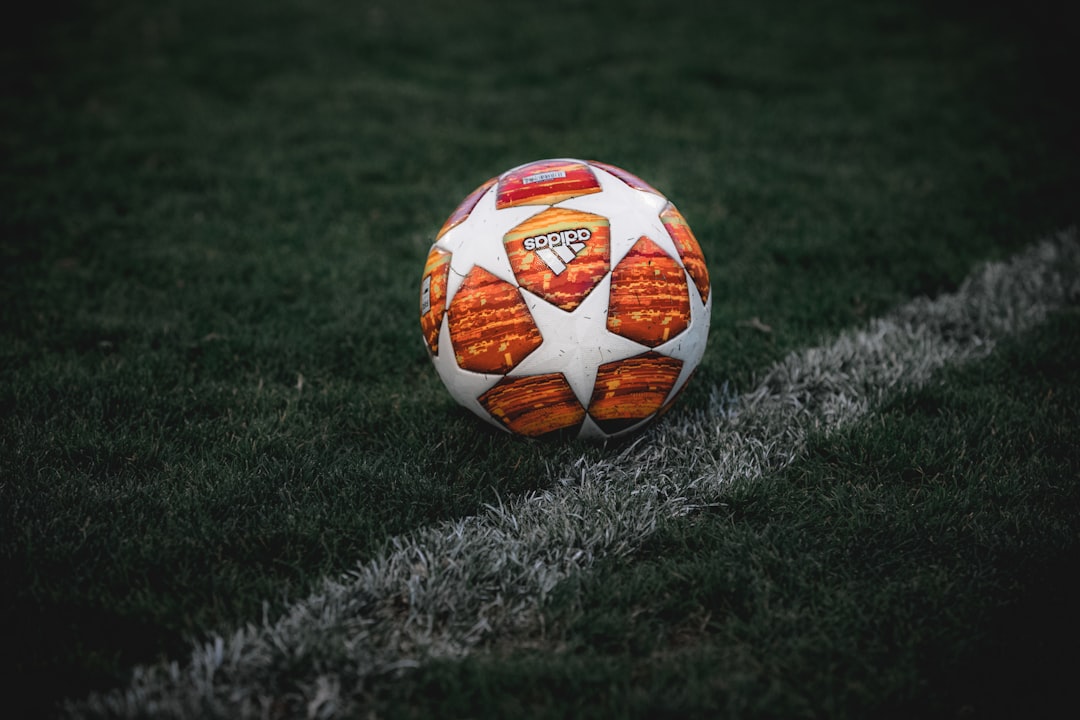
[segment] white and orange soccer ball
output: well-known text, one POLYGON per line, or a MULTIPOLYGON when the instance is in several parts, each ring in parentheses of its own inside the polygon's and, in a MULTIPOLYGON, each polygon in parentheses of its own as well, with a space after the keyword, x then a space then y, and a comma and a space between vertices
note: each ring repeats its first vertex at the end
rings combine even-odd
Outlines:
POLYGON ((420 320, 425 342, 438 373, 454 399, 497 427, 532 438, 557 433, 563 436, 602 439, 635 432, 667 409, 683 388, 703 356, 710 321, 711 291, 707 269, 699 244, 679 211, 657 190, 633 174, 604 163, 555 158, 522 165, 487 181, 469 195, 446 221, 431 247, 421 280, 420 320))

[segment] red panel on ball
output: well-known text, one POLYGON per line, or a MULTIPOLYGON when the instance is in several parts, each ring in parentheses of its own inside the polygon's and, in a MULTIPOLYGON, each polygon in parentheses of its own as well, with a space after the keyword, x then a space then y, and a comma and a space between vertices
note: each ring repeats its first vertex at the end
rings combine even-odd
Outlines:
POLYGON ((710 282, 703 254, 699 244, 682 214, 677 210, 673 204, 669 203, 659 215, 678 250, 683 263, 694 282, 704 303, 708 298, 710 282))
POLYGON ((642 236, 612 272, 612 278, 607 326, 610 331, 648 346, 655 347, 675 337, 688 327, 690 316, 689 290, 683 268, 648 237, 642 236))
POLYGON ((588 166, 580 162, 564 160, 546 160, 532 163, 513 170, 503 175, 499 180, 496 208, 501 209, 520 205, 539 204, 552 204, 576 196, 600 192, 601 188, 597 179, 588 166))
POLYGON ((536 437, 563 430, 579 427, 584 420, 585 411, 561 372, 541 375, 505 378, 478 398, 480 404, 494 417, 515 433, 531 437, 536 437))
POLYGON ((537 214, 510 230, 504 237, 504 247, 516 276, 522 287, 564 310, 570 311, 577 307, 606 275, 610 267, 610 243, 609 224, 606 218, 588 213, 560 208, 550 208, 537 214))
POLYGON ((423 273, 421 284, 421 313, 420 317, 421 327, 430 351, 436 355, 438 351, 438 340, 445 307, 447 283, 451 254, 433 247, 428 256, 423 273))
POLYGON ((448 311, 449 330, 458 365, 465 370, 486 373, 506 373, 541 344, 542 338, 520 293, 516 287, 478 266, 473 266, 453 298, 448 311))
POLYGON ((607 421, 637 421, 648 417, 662 408, 667 397, 679 376, 683 365, 682 361, 656 352, 649 352, 638 356, 600 365, 588 411, 591 416, 600 423, 607 421))

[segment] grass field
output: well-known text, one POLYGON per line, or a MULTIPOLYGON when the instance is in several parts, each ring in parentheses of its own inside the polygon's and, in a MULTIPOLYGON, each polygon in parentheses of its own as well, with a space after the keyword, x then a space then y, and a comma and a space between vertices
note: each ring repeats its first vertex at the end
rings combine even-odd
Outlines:
MULTIPOLYGON (((129 686, 134 666, 188 660, 193 642, 277 618, 331 578, 386 556, 392 543, 559 487, 579 466, 621 463, 627 448, 523 442, 485 429, 446 395, 425 353, 417 321, 418 278, 432 236, 463 195, 492 175, 528 160, 557 156, 593 157, 635 171, 676 201, 704 247, 714 288, 711 339, 699 372, 664 426, 680 427, 716 412, 718 387, 734 395, 752 390, 771 365, 922 297, 951 293, 983 261, 1003 260, 1078 220, 1080 122, 1070 103, 1077 14, 1064 3, 1024 4, 1023 15, 964 4, 737 2, 680 10, 660 4, 551 2, 500 11, 491 3, 121 2, 42 5, 38 19, 3 30, 0 109, 0 672, 13 716, 53 715, 59 703, 129 686)), ((994 353, 889 394, 851 424, 811 433, 790 459, 751 481, 732 478, 722 500, 661 520, 636 542, 561 580, 535 604, 538 621, 481 633, 466 652, 341 682, 331 695, 383 717, 732 716, 736 717, 1019 716, 1073 706, 1077 598, 1067 579, 1080 560, 1078 320, 1075 295, 1040 326, 1003 339, 994 353)), ((337 666, 319 658, 263 668, 272 715, 329 714, 345 706, 314 702, 337 666)), ((678 435, 658 428, 639 447, 678 435)), ((719 449, 685 446, 687 459, 719 449)))

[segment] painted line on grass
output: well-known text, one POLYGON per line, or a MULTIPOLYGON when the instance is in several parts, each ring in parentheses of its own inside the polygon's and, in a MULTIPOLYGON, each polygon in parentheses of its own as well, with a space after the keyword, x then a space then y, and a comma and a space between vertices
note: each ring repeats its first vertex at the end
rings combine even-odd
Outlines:
POLYGON ((276 619, 249 625, 195 646, 188 661, 136 668, 131 686, 66 706, 72 716, 147 717, 337 717, 358 715, 365 685, 381 676, 437 658, 462 658, 487 636, 531 633, 537 628, 544 599, 560 581, 588 569, 598 558, 630 555, 653 532, 660 518, 683 515, 718 500, 728 482, 760 478, 786 466, 802 455, 810 432, 827 432, 856 420, 893 393, 920 386, 942 367, 986 356, 1000 340, 1037 326, 1054 310, 1080 300, 1080 245, 1074 230, 1034 246, 1006 262, 983 265, 957 291, 932 300, 920 298, 825 345, 793 353, 771 368, 753 391, 738 397, 717 389, 708 409, 660 424, 615 458, 598 461, 579 460, 550 483, 553 488, 490 507, 481 515, 438 525, 391 540, 383 553, 342 578, 331 580, 276 619))

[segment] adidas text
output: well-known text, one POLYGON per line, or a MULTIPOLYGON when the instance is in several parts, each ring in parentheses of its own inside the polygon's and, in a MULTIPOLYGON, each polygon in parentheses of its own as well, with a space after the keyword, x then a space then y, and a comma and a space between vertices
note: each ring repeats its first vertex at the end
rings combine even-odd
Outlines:
POLYGON ((525 238, 523 242, 523 249, 529 251, 547 247, 567 246, 573 243, 586 242, 591 236, 591 231, 585 227, 574 230, 566 230, 525 238))

